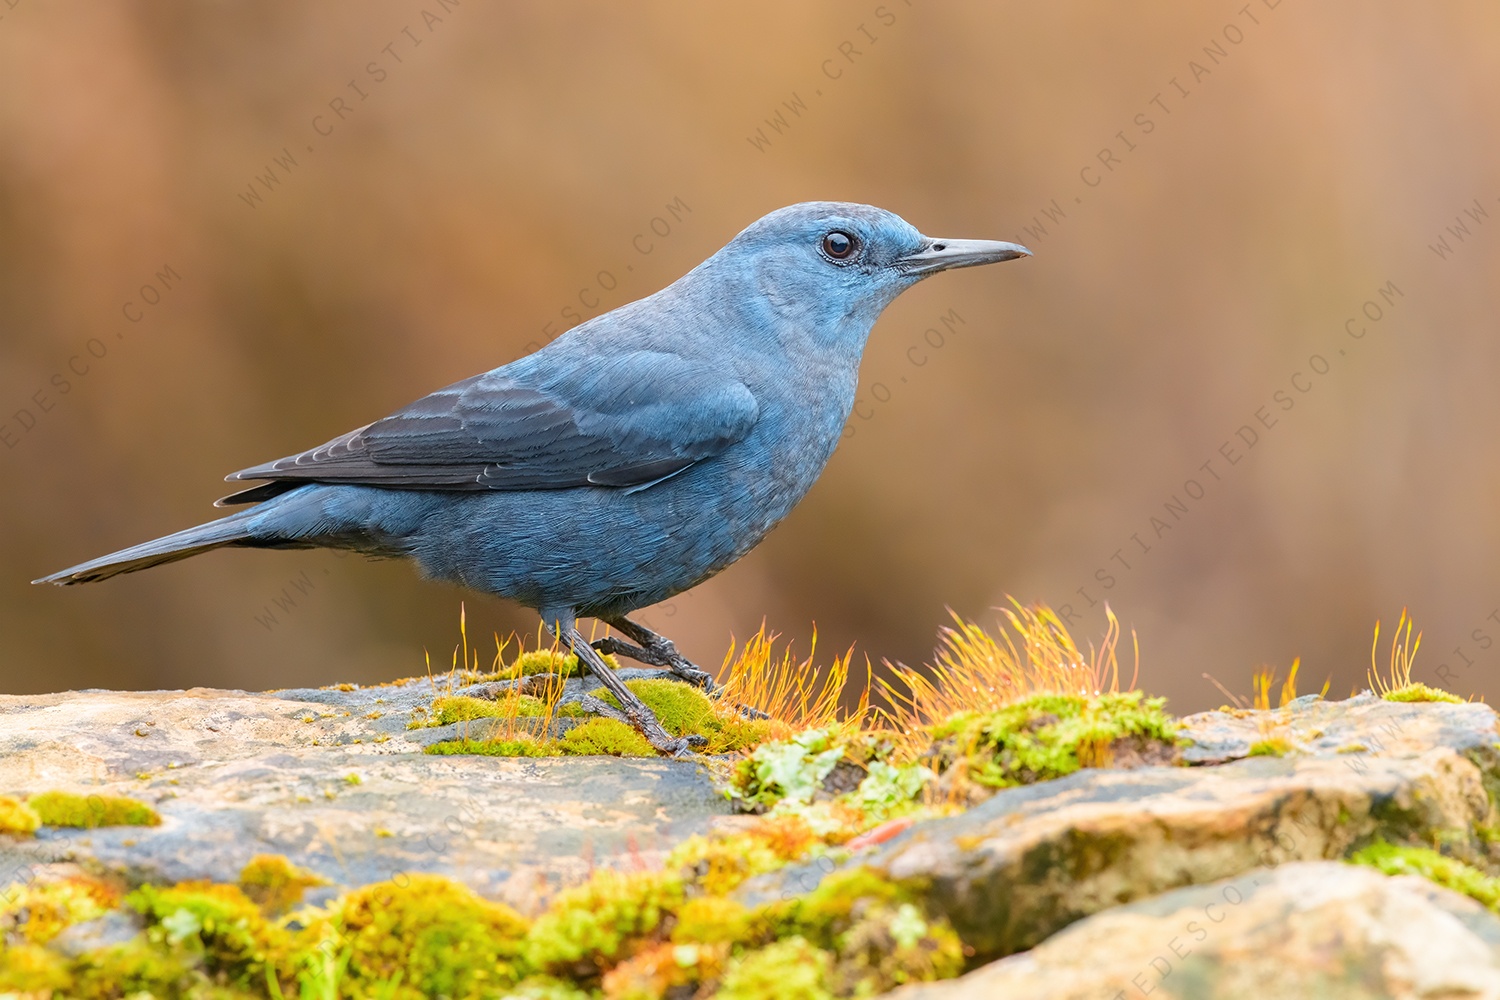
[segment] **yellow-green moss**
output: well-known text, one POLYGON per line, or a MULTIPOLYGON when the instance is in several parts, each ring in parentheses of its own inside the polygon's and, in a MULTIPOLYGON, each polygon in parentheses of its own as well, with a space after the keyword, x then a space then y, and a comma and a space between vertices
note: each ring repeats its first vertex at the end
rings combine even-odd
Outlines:
POLYGON ((1292 743, 1282 737, 1272 737, 1252 743, 1247 754, 1252 757, 1261 756, 1281 757, 1295 749, 1292 743))
POLYGON ((326 880, 293 864, 282 855, 259 854, 253 857, 241 871, 238 882, 242 891, 266 913, 279 914, 298 904, 308 888, 326 885, 326 880))
POLYGON ((1131 736, 1167 749, 1176 746, 1176 723, 1164 710, 1165 700, 1134 691, 1085 697, 1042 693, 990 713, 962 713, 933 729, 939 745, 939 767, 947 767, 960 758, 967 758, 969 778, 981 785, 999 788, 1058 778, 1088 766, 1109 766, 1112 743, 1131 736))
POLYGON ((6 940, 38 945, 47 943, 69 926, 98 918, 120 903, 120 892, 110 884, 85 875, 49 881, 37 881, 17 886, 9 890, 0 909, 0 932, 6 940))
POLYGON ((467 740, 445 741, 431 744, 424 748, 425 753, 439 755, 484 755, 506 757, 534 757, 557 756, 560 752, 555 741, 539 741, 527 738, 508 740, 478 741, 467 740))
POLYGON ((505 1000, 590 1000, 591 994, 564 980, 548 976, 530 976, 505 992, 505 1000))
MULTIPOLYGON (((714 710, 712 702, 700 689, 686 683, 663 678, 629 680, 625 685, 634 693, 655 713, 658 720, 670 735, 677 736, 699 732, 704 722, 712 718, 714 710)), ((597 697, 616 708, 621 707, 611 692, 603 691, 597 697)))
POLYGON ((86 953, 74 961, 69 970, 71 981, 61 994, 79 1000, 114 1000, 121 997, 237 998, 255 995, 214 983, 214 976, 205 974, 192 958, 179 951, 169 954, 163 946, 143 936, 131 941, 86 953))
POLYGON ((677 944, 738 944, 750 937, 752 929, 749 910, 738 901, 717 895, 703 895, 690 899, 680 908, 670 939, 677 944))
POLYGON ((715 996, 717 1000, 833 1000, 834 995, 829 986, 834 958, 827 952, 800 937, 792 937, 749 953, 730 965, 715 996))
POLYGON ((1381 696, 1386 700, 1396 702, 1432 702, 1463 703, 1463 699, 1449 692, 1418 682, 1414 682, 1386 692, 1381 696))
POLYGON ((0 832, 21 836, 31 836, 41 824, 40 818, 28 805, 13 797, 0 795, 0 832))
POLYGON ((1396 846, 1381 840, 1353 854, 1349 859, 1353 863, 1371 866, 1388 875, 1419 875, 1437 884, 1471 897, 1493 911, 1500 912, 1500 879, 1488 875, 1472 866, 1428 848, 1396 846))
MULTIPOLYGON (((579 673, 577 655, 550 649, 539 649, 522 653, 517 659, 499 670, 498 677, 511 679, 526 676, 549 674, 564 676, 573 676, 579 673)), ((602 656, 607 665, 616 670, 620 669, 619 661, 612 654, 602 656)))
POLYGON ((112 826, 155 826, 160 824, 160 818, 156 811, 148 805, 127 797, 92 795, 87 796, 58 791, 52 791, 29 797, 27 804, 43 825, 51 826, 89 828, 112 826))
MULTIPOLYGON (((338 924, 348 956, 347 975, 351 981, 367 984, 386 984, 388 998, 461 997, 493 994, 520 979, 517 958, 528 924, 509 907, 482 899, 466 887, 440 876, 418 874, 357 889, 344 898, 338 909, 338 924)), ((355 995, 373 995, 362 990, 355 995)))
POLYGON ((498 699, 485 699, 461 695, 440 697, 434 700, 428 718, 428 726, 445 725, 482 718, 529 718, 540 717, 546 714, 546 706, 540 699, 527 695, 514 696, 498 699))
POLYGON ((188 964, 206 964, 228 981, 244 989, 263 985, 267 971, 291 949, 290 932, 266 919, 261 910, 238 886, 203 882, 190 882, 168 887, 145 885, 132 892, 125 901, 148 920, 147 938, 162 954, 188 964))
POLYGON ((558 741, 559 748, 564 755, 656 756, 656 752, 649 742, 636 730, 623 722, 602 717, 591 719, 573 728, 558 741))
MULTIPOLYGON (((653 711, 664 728, 673 736, 702 735, 709 741, 702 751, 708 754, 721 754, 738 752, 757 745, 764 740, 771 724, 769 720, 747 719, 735 714, 719 714, 711 699, 700 689, 686 682, 663 678, 644 678, 626 682, 626 686, 653 711)), ((608 692, 600 692, 600 699, 614 707, 619 708, 617 700, 608 692)))
MULTIPOLYGON (((665 869, 679 873, 710 896, 724 895, 732 891, 747 879, 776 869, 806 856, 819 841, 815 833, 801 816, 790 815, 761 820, 750 831, 709 836, 693 836, 679 844, 665 860, 665 869)), ((718 937, 705 937, 703 941, 716 941, 718 937)))
POLYGON ((533 925, 526 939, 526 954, 534 970, 561 975, 586 964, 601 971, 620 957, 629 939, 657 933, 664 919, 684 902, 684 884, 678 875, 663 872, 621 873, 606 869, 598 871, 585 885, 560 892, 533 925))
POLYGON ((7 945, 0 953, 0 989, 5 996, 40 997, 71 995, 60 993, 73 983, 67 967, 68 963, 61 955, 35 944, 16 943, 7 945))
POLYGON ((772 902, 752 913, 751 919, 771 926, 778 940, 801 938, 833 954, 835 961, 827 980, 839 996, 868 996, 885 993, 905 983, 951 978, 963 971, 964 944, 946 920, 925 915, 912 888, 893 882, 873 869, 863 867, 838 871, 824 879, 810 894, 792 900, 772 902))

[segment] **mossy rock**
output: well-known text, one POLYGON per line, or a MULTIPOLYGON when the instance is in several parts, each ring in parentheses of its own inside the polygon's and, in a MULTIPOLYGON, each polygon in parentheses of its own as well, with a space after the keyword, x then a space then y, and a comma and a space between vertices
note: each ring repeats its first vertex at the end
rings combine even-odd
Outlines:
MULTIPOLYGON (((769 720, 744 718, 739 712, 724 712, 700 689, 686 682, 663 678, 645 678, 626 681, 626 686, 652 710, 665 730, 673 736, 700 735, 709 741, 702 751, 710 755, 740 752, 760 744, 766 737, 771 725, 769 720)), ((617 709, 621 706, 610 692, 598 692, 599 699, 617 709)))
POLYGON ((937 771, 943 772, 962 760, 967 779, 990 788, 1003 788, 1055 779, 1088 767, 1110 767, 1117 746, 1128 746, 1133 756, 1149 759, 1153 746, 1164 761, 1172 756, 1177 743, 1175 720, 1165 712, 1165 698, 1150 698, 1138 691, 1091 696, 1039 694, 993 712, 961 714, 935 728, 937 771))

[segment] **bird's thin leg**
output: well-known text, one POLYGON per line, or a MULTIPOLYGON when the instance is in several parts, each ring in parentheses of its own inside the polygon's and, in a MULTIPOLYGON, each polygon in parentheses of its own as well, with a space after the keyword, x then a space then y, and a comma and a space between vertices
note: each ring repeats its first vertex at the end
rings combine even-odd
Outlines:
POLYGON ((627 721, 641 732, 652 746, 662 753, 671 756, 682 756, 690 751, 693 741, 689 738, 674 738, 662 727, 653 712, 620 679, 577 629, 575 620, 569 619, 548 625, 548 629, 576 655, 584 666, 595 675, 620 705, 627 721))
POLYGON ((718 689, 712 676, 679 653, 672 641, 625 617, 604 619, 605 624, 624 635, 638 645, 632 645, 611 637, 594 642, 594 648, 603 653, 612 653, 654 666, 664 667, 693 684, 713 693, 718 689))

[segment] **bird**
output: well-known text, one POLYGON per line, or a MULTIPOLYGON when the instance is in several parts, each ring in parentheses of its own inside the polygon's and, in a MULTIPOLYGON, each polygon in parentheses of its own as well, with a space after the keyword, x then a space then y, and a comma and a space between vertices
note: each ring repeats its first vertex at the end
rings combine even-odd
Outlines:
POLYGON ((518 602, 538 611, 547 630, 613 693, 623 716, 663 755, 685 756, 703 740, 670 735, 602 657, 613 652, 712 689, 712 677, 680 653, 672 642, 628 616, 697 585, 736 561, 762 540, 810 490, 835 450, 854 404, 863 352, 878 316, 900 293, 937 272, 1031 256, 1022 245, 1002 241, 928 238, 893 212, 853 202, 806 202, 771 211, 670 286, 576 325, 533 353, 438 390, 391 414, 304 452, 232 473, 225 480, 252 484, 216 502, 241 509, 224 517, 76 565, 32 582, 67 585, 95 582, 226 547, 287 549, 328 548, 412 560, 423 575, 518 602), (610 634, 591 643, 579 630, 580 617, 603 622, 610 634))

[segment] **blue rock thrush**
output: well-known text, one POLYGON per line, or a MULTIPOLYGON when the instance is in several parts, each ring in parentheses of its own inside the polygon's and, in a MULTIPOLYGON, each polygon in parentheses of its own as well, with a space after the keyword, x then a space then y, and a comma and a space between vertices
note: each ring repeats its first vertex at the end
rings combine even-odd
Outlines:
POLYGON ((816 202, 790 206, 764 216, 671 286, 577 326, 531 355, 439 390, 386 417, 302 453, 232 474, 228 480, 262 481, 218 502, 249 507, 223 518, 92 560, 34 582, 66 585, 97 581, 223 547, 332 548, 414 560, 423 574, 511 599, 538 610, 545 624, 612 692, 629 720, 662 752, 682 753, 690 742, 673 739, 599 656, 606 651, 665 668, 706 687, 712 680, 664 638, 625 617, 702 582, 749 551, 803 498, 829 461, 853 406, 862 354, 876 318, 901 292, 934 272, 1013 259, 1030 253, 1012 242, 930 239, 890 212, 860 204, 816 202), (590 645, 577 628, 578 616, 594 617, 620 633, 590 645))

